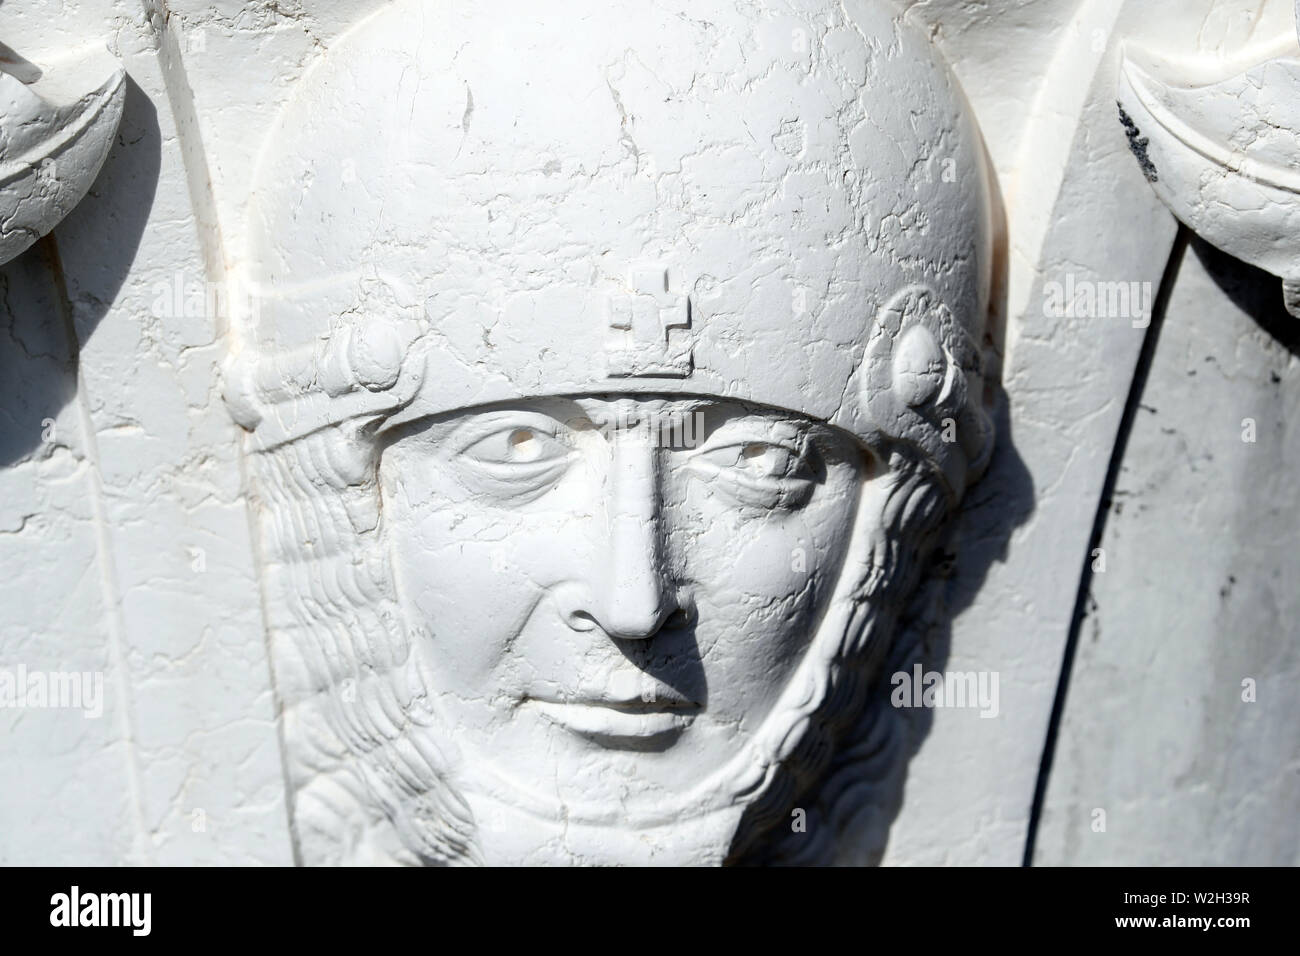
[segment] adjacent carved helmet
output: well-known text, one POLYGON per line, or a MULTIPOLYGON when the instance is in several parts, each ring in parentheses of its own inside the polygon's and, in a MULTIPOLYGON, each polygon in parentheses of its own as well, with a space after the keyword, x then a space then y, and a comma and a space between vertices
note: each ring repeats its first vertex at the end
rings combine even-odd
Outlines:
POLYGON ((674 393, 719 396, 797 411, 844 428, 867 443, 898 439, 919 447, 957 497, 988 458, 992 432, 983 409, 981 350, 989 294, 990 212, 984 151, 962 93, 925 38, 885 2, 725 2, 608 4, 600 0, 573 0, 561 9, 517 0, 486 5, 402 0, 360 23, 303 77, 263 151, 253 193, 248 260, 259 303, 227 378, 227 399, 263 449, 347 419, 400 421, 517 397, 593 393, 674 393))

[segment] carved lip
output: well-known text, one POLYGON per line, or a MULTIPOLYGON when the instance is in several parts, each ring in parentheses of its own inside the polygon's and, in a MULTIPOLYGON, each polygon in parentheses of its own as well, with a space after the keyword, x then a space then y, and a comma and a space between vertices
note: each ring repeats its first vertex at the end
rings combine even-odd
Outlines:
POLYGON ((687 727, 703 707, 671 691, 671 696, 654 700, 595 698, 562 700, 527 699, 545 718, 580 736, 616 742, 621 739, 645 739, 678 733, 687 727))

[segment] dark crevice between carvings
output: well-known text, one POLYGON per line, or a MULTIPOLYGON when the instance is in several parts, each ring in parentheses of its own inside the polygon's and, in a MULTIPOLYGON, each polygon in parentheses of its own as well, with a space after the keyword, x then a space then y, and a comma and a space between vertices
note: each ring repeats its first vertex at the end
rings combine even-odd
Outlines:
POLYGON ((1134 422, 1139 409, 1172 291, 1191 236, 1190 230, 1180 225, 1161 280, 1158 294, 1152 310, 1151 321, 1141 348, 1111 454, 1083 564, 1043 750, 1031 808, 1022 866, 1032 866, 1038 830, 1079 637, 1088 612, 1093 572, 1093 554, 1101 545, 1117 482, 1134 422))
POLYGON ((1158 175, 1156 169, 1149 156, 1148 151, 1149 137, 1140 137, 1140 131, 1134 122, 1121 105, 1117 102, 1120 122, 1124 128, 1129 147, 1139 164, 1144 175, 1149 182, 1153 183, 1158 181, 1158 175))

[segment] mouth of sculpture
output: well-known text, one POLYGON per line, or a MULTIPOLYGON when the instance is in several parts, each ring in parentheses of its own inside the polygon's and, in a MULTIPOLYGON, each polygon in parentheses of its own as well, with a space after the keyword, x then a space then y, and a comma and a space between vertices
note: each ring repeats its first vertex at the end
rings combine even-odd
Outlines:
POLYGON ((669 744, 690 725, 702 709, 701 704, 676 696, 665 699, 644 700, 640 699, 579 698, 564 700, 527 699, 526 703, 540 713, 545 719, 582 738, 611 749, 661 749, 669 744))

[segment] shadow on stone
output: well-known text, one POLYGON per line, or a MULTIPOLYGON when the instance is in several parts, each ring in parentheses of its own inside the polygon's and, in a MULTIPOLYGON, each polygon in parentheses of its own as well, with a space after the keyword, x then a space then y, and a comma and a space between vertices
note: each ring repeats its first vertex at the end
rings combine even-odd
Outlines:
POLYGON ((1263 270, 1250 265, 1220 250, 1195 235, 1191 241, 1191 248, 1211 278, 1239 308, 1251 316, 1263 330, 1293 355, 1300 355, 1300 320, 1290 314, 1285 307, 1280 279, 1263 270))
POLYGON ((57 422, 61 411, 76 398, 80 348, 106 314, 130 271, 154 201, 161 160, 161 136, 155 107, 138 85, 128 76, 123 120, 105 164, 86 198, 47 236, 0 269, 0 426, 0 467, 15 464, 43 445, 51 448, 59 443, 57 422), (109 293, 104 297, 70 303, 58 252, 57 235, 73 231, 99 237, 102 252, 95 262, 100 286, 109 293))
POLYGON ((953 619, 974 602, 993 563, 1005 558, 1012 533, 1029 519, 1035 508, 1035 490, 1031 476, 1016 448, 1005 396, 996 410, 997 445, 986 475, 970 489, 949 533, 932 554, 930 564, 896 630, 893 645, 870 687, 866 712, 838 755, 817 799, 832 828, 842 833, 829 861, 878 865, 884 854, 893 823, 901 808, 908 767, 931 731, 934 715, 931 707, 893 707, 891 677, 898 672, 912 674, 918 664, 923 673, 944 672, 951 652, 953 619))

